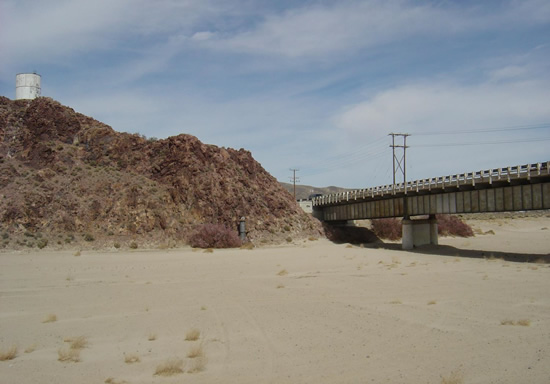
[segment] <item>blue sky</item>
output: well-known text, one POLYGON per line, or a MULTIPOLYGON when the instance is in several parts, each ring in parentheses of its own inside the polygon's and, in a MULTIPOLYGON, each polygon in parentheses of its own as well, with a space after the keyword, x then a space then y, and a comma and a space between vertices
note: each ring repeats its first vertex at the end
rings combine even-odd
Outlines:
POLYGON ((550 160, 550 2, 546 0, 491 1, 323 0, 284 1, 246 0, 3 0, 0 4, 0 94, 14 99, 16 73, 37 71, 42 77, 42 94, 111 125, 116 130, 162 138, 183 133, 194 135, 207 144, 250 150, 257 161, 280 181, 288 181, 295 167, 302 184, 358 188, 392 183, 392 158, 389 133, 409 133, 407 155, 407 179, 441 176, 454 173, 550 160))

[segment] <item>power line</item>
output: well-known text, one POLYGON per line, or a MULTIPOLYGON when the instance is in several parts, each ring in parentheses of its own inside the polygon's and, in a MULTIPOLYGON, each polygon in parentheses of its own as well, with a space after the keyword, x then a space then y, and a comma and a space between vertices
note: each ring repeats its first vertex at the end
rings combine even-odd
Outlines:
POLYGON ((456 130, 444 132, 438 131, 433 131, 415 132, 414 135, 417 136, 446 135, 450 135, 468 133, 475 134, 480 133, 499 132, 516 131, 529 130, 546 129, 550 128, 550 123, 541 123, 539 124, 503 127, 499 128, 478 129, 456 130))
POLYGON ((367 160, 374 159, 383 156, 387 155, 386 148, 380 151, 375 153, 365 153, 355 157, 348 159, 343 160, 324 166, 318 166, 312 169, 314 170, 308 172, 304 172, 303 175, 307 176, 311 176, 326 173, 333 170, 340 168, 343 166, 352 164, 367 160))
POLYGON ((426 147, 447 147, 464 146, 487 145, 493 145, 515 143, 526 143, 531 142, 550 141, 550 138, 531 138, 529 139, 502 140, 496 141, 490 141, 470 143, 461 143, 425 144, 414 145, 415 148, 426 147))
POLYGON ((362 156, 369 153, 373 150, 383 147, 382 141, 386 139, 383 137, 374 141, 363 146, 357 148, 353 150, 320 159, 315 161, 311 161, 304 163, 300 164, 302 168, 317 167, 323 167, 326 165, 330 165, 341 162, 345 163, 349 160, 351 160, 358 156, 362 156))

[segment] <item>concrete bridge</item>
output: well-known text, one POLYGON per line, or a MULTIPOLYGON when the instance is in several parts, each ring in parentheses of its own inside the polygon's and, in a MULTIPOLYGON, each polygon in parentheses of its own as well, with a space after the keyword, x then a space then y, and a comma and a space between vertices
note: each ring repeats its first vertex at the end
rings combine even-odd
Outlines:
POLYGON ((542 163, 530 164, 424 179, 393 185, 387 185, 320 196, 313 199, 313 215, 323 221, 341 223, 353 220, 395 217, 403 217, 403 249, 411 249, 415 246, 426 244, 437 244, 437 229, 436 214, 458 214, 467 213, 521 211, 550 209, 550 161, 542 163), (428 220, 415 220, 410 217, 430 215, 428 220))

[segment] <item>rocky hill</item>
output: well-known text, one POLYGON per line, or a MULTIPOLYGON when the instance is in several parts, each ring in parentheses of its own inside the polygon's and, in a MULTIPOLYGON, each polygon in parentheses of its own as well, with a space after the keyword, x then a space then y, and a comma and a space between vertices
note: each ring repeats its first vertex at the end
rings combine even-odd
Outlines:
POLYGON ((48 98, 14 101, 0 96, 0 249, 31 246, 65 247, 70 243, 98 247, 138 245, 157 246, 183 244, 192 229, 203 223, 220 223, 235 229, 240 217, 245 216, 250 239, 254 242, 268 242, 319 234, 320 226, 318 222, 302 212, 288 192, 246 151, 203 144, 194 136, 184 134, 161 140, 149 140, 137 134, 118 133, 106 125, 48 98))

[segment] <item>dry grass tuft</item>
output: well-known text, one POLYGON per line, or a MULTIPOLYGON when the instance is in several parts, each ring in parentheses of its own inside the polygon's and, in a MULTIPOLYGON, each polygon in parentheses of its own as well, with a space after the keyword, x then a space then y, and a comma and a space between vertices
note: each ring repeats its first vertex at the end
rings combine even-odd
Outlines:
POLYGON ((276 288, 279 289, 286 287, 282 284, 279 284, 279 286, 278 284, 276 288))
POLYGON ((428 302, 427 305, 435 305, 436 303, 436 301, 434 300, 432 300, 428 302))
POLYGON ((441 384, 461 384, 464 382, 463 375, 460 371, 454 371, 447 377, 442 377, 441 384))
POLYGON ((36 350, 37 346, 36 344, 37 343, 33 344, 27 347, 24 351, 24 353, 31 353, 36 350))
POLYGON ((213 253, 213 248, 208 248, 204 250, 203 253, 213 253))
POLYGON ((517 321, 507 319, 501 321, 501 325, 505 325, 524 326, 529 326, 531 323, 531 321, 527 319, 521 319, 517 321))
POLYGON ((196 373, 204 371, 207 363, 207 359, 204 355, 199 357, 195 358, 190 362, 191 365, 189 369, 188 368, 188 373, 196 373))
POLYGON ((187 331, 185 339, 187 341, 195 341, 199 339, 200 337, 200 330, 194 328, 188 331, 187 331))
POLYGON ((125 363, 130 364, 137 363, 141 361, 139 356, 136 354, 125 354, 124 359, 125 363))
POLYGON ((65 338, 64 342, 70 343, 69 348, 61 349, 58 350, 58 361, 80 362, 80 353, 82 349, 88 347, 88 342, 87 337, 83 336, 76 336, 78 337, 65 338))
POLYGON ((184 372, 184 360, 177 358, 172 358, 157 366, 156 370, 154 375, 165 376, 174 376, 172 375, 180 374, 184 372))
POLYGON ((81 251, 79 250, 75 252, 74 255, 76 257, 81 256, 81 251))
POLYGON ((150 333, 148 337, 148 341, 155 341, 157 339, 157 335, 154 333, 150 333))
POLYGON ((246 242, 248 243, 244 243, 240 248, 242 249, 251 250, 255 248, 254 244, 251 242, 246 242))
POLYGON ((14 360, 13 359, 17 356, 17 352, 18 348, 15 344, 4 350, 0 350, 0 361, 14 360))
POLYGON ((58 361, 65 362, 80 362, 80 349, 76 349, 67 348, 63 349, 59 349, 58 352, 58 361))
POLYGON ((390 304, 402 304, 402 301, 398 299, 391 301, 390 304))
POLYGON ((205 356, 204 355, 203 347, 202 343, 200 344, 198 344, 191 346, 187 355, 188 358, 192 358, 192 359, 205 356))
POLYGON ((288 271, 285 269, 283 269, 277 273, 277 275, 282 276, 284 276, 288 274, 288 271))
POLYGON ((88 341, 86 336, 76 336, 78 337, 66 338, 65 337, 64 342, 66 342, 70 343, 70 349, 77 350, 83 349, 84 348, 88 346, 88 341))
POLYGON ((316 237, 312 236, 307 239, 310 241, 316 241, 319 239, 316 237))
POLYGON ((128 382, 124 380, 117 380, 111 377, 110 377, 104 381, 106 382, 104 383, 109 384, 128 384, 128 382))
POLYGON ((57 316, 54 314, 50 314, 46 316, 46 318, 41 322, 44 323, 49 323, 57 321, 57 316))

